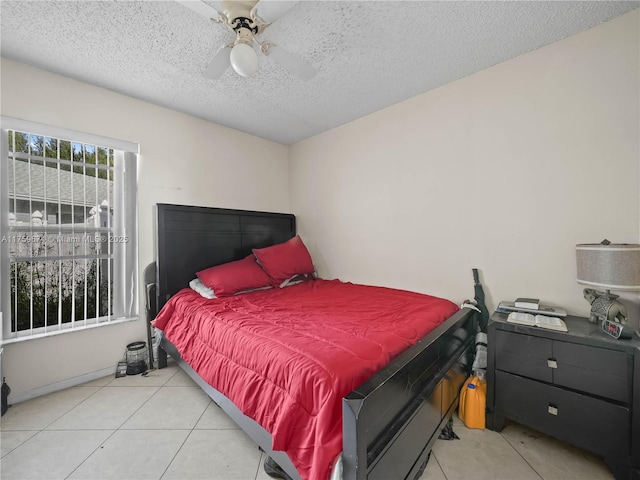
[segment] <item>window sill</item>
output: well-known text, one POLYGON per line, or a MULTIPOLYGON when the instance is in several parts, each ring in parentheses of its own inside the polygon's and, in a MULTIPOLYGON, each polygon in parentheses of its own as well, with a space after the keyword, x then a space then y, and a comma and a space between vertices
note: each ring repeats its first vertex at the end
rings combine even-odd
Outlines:
POLYGON ((111 326, 134 321, 139 320, 140 317, 136 316, 134 317, 130 317, 118 319, 107 322, 103 322, 72 328, 64 328, 57 330, 52 330, 47 332, 39 333, 31 335, 15 336, 8 338, 2 340, 1 344, 5 345, 38 339, 49 338, 54 336, 68 334, 76 332, 86 331, 92 329, 111 326))

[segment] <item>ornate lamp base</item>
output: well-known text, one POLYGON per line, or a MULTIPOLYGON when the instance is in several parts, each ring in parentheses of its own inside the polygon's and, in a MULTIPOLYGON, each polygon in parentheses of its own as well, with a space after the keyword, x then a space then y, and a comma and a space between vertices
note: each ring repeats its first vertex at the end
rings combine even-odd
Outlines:
POLYGON ((621 302, 617 300, 620 296, 610 293, 609 289, 604 292, 587 288, 583 291, 585 299, 591 304, 591 309, 589 321, 595 324, 598 320, 602 321, 606 320, 615 321, 625 325, 628 324, 626 308, 621 302))

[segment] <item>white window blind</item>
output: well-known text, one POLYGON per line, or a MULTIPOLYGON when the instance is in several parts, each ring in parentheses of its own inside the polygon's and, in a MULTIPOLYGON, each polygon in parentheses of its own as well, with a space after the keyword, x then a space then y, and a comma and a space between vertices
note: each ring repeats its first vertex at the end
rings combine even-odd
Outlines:
POLYGON ((1 304, 4 317, 3 336, 5 340, 46 335, 133 318, 137 317, 136 167, 137 145, 2 117, 2 161, 0 176, 1 188, 0 282, 1 304))

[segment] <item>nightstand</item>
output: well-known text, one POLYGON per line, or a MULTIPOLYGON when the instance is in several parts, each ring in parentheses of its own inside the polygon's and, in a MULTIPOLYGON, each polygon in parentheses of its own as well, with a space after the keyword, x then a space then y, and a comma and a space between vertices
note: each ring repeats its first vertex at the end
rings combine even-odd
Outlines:
POLYGON ((506 322, 507 314, 496 312, 491 316, 488 333, 487 404, 487 428, 500 432, 508 419, 602 456, 618 480, 640 480, 640 339, 617 340, 600 331, 600 324, 590 324, 586 318, 569 316, 564 319, 570 332, 560 332, 506 322))

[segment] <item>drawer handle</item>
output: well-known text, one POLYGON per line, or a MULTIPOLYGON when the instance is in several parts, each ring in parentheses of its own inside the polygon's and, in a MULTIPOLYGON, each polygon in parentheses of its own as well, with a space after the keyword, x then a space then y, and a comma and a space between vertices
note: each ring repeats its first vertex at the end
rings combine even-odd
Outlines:
POLYGON ((557 369, 558 368, 557 361, 554 359, 548 359, 547 362, 549 368, 557 369))
POLYGON ((548 405, 548 413, 552 415, 557 416, 558 414, 558 407, 552 405, 548 405))

